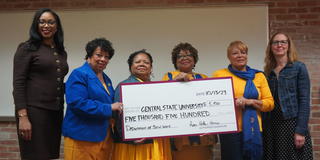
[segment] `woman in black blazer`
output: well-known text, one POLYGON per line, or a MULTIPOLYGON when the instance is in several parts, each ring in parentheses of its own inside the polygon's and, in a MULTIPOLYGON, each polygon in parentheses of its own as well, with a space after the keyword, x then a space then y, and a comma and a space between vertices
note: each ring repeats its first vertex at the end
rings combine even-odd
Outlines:
POLYGON ((67 54, 64 48, 63 39, 63 32, 60 19, 56 13, 50 9, 43 8, 36 11, 29 33, 30 35, 29 39, 19 45, 14 57, 13 86, 13 94, 16 114, 17 128, 21 158, 22 159, 42 160, 59 158, 60 143, 61 137, 61 126, 63 117, 64 93, 64 78, 68 71, 67 54))

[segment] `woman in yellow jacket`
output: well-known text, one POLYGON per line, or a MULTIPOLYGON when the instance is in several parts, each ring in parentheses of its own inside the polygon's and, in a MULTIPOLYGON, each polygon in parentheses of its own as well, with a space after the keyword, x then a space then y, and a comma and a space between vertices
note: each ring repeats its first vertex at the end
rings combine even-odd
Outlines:
POLYGON ((221 159, 226 160, 258 160, 262 159, 262 142, 261 133, 262 129, 260 112, 264 112, 271 111, 274 107, 274 102, 266 78, 262 72, 251 68, 247 65, 248 51, 247 45, 240 41, 231 42, 227 50, 227 54, 230 64, 227 68, 216 71, 213 73, 213 77, 232 77, 233 81, 236 108, 237 120, 240 131, 239 133, 229 134, 223 134, 219 135, 221 146, 221 159))
MULTIPOLYGON (((205 136, 188 136, 175 138, 171 139, 172 144, 172 148, 173 160, 195 160, 193 159, 202 160, 208 160, 213 158, 213 152, 212 148, 216 141, 216 135, 207 135, 205 136)), ((191 44, 187 43, 180 43, 173 49, 172 54, 172 62, 176 70, 169 72, 164 75, 163 80, 167 81, 169 80, 188 81, 194 79, 198 79, 207 78, 207 76, 203 74, 193 72, 194 67, 198 60, 198 52, 191 44)))

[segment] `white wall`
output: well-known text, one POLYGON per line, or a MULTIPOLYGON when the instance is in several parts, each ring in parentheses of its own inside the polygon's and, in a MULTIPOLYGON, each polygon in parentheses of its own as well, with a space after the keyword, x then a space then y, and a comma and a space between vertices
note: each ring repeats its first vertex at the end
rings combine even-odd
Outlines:
MULTIPOLYGON (((209 75, 215 70, 226 67, 228 63, 226 56, 226 48, 231 41, 237 40, 241 40, 249 45, 249 65, 254 68, 262 69, 263 65, 264 51, 267 43, 268 31, 268 9, 266 5, 259 5, 257 6, 231 6, 180 8, 159 8, 127 9, 82 10, 75 10, 57 11, 62 21, 65 34, 65 45, 68 52, 68 60, 70 69, 69 73, 75 68, 83 64, 85 53, 84 49, 87 42, 98 37, 104 37, 112 42, 116 52, 105 71, 112 78, 114 87, 122 80, 128 77, 129 73, 128 68, 127 61, 129 54, 137 50, 144 49, 151 53, 154 59, 154 76, 153 80, 160 80, 165 72, 175 70, 171 61, 171 52, 174 46, 180 42, 190 42, 199 52, 199 60, 195 71, 209 75)), ((0 63, 1 81, 0 86, 1 90, 0 95, 0 116, 13 116, 14 111, 14 107, 12 95, 12 83, 13 57, 19 43, 28 39, 28 32, 34 12, 29 12, 0 12, 0 63)))

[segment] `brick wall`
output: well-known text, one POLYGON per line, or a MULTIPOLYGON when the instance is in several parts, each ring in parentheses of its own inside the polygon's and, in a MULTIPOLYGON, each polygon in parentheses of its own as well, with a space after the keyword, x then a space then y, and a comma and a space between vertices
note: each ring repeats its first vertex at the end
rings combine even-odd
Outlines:
MULTIPOLYGON (((148 7, 152 6, 161 7, 199 5, 221 5, 254 4, 261 3, 269 5, 269 16, 270 34, 274 33, 278 31, 283 31, 291 35, 296 43, 299 53, 300 58, 308 67, 312 84, 312 97, 311 101, 312 109, 310 119, 310 129, 312 137, 314 150, 314 159, 320 159, 320 0, 67 0, 0 0, 0 11, 8 10, 9 11, 30 10, 34 10, 41 7, 48 7, 56 10, 63 9, 76 9, 99 8, 117 8, 140 7, 148 7)), ((14 122, 0 122, 0 160, 8 159, 13 160, 18 159, 18 153, 14 122)), ((218 150, 214 150, 217 156, 219 154, 218 150)), ((216 148, 220 148, 218 144, 216 148)))
POLYGON ((19 158, 19 150, 18 146, 17 137, 16 131, 15 122, 0 122, 0 160, 18 160, 19 158))

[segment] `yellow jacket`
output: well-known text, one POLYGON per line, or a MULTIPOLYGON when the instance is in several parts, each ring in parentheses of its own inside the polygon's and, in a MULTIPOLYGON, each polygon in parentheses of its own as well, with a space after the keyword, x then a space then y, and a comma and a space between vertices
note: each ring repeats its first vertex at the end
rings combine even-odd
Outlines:
MULTIPOLYGON (((172 79, 173 79, 182 72, 175 70, 177 71, 172 71, 165 74, 162 79, 164 81, 168 81, 170 80, 169 75, 170 74, 172 75, 172 79)), ((194 73, 192 74, 188 74, 188 76, 192 79, 196 79, 194 78, 198 76, 196 75, 200 75, 202 79, 203 78, 207 78, 209 77, 205 75, 200 73, 194 73)))
MULTIPOLYGON (((174 143, 177 150, 181 150, 183 146, 193 145, 205 146, 214 145, 216 142, 216 135, 208 135, 204 136, 201 136, 200 139, 200 144, 191 144, 187 136, 174 138, 174 143)), ((172 71, 167 73, 163 76, 162 80, 166 81, 170 80, 169 75, 170 73, 173 79, 182 72, 178 71, 172 71)), ((191 79, 195 79, 199 77, 200 78, 207 78, 209 77, 203 74, 198 73, 194 73, 192 74, 188 74, 188 75, 191 79)))
MULTIPOLYGON (((253 81, 256 87, 259 94, 259 95, 258 99, 262 101, 262 107, 258 113, 257 112, 259 122, 260 130, 261 131, 262 131, 261 116, 260 112, 267 112, 273 110, 274 106, 274 101, 268 85, 268 83, 263 73, 259 72, 258 74, 257 72, 253 81)), ((214 72, 213 72, 212 76, 215 77, 232 77, 233 81, 234 92, 235 98, 242 97, 243 97, 246 83, 246 80, 243 79, 236 76, 232 73, 226 68, 224 69, 218 70, 214 72)), ((240 108, 236 108, 236 110, 238 125, 241 132, 242 130, 242 109, 240 108)))

